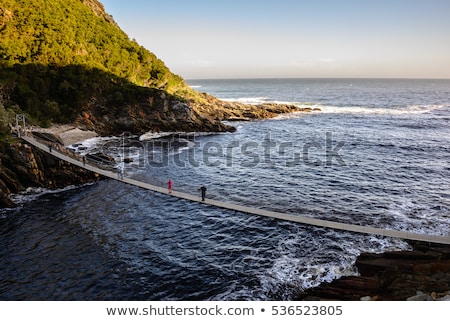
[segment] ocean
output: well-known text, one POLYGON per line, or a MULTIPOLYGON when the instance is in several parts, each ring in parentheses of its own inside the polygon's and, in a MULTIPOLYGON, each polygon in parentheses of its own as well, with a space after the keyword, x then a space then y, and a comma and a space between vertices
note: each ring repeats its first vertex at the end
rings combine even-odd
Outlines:
MULTIPOLYGON (((437 235, 450 235, 450 80, 354 79, 229 79, 224 80, 191 80, 187 82, 195 89, 225 100, 249 103, 276 102, 321 109, 308 113, 294 113, 267 120, 229 123, 237 128, 236 133, 175 133, 149 137, 116 137, 89 140, 82 143, 83 151, 102 150, 114 155, 118 160, 133 159, 125 165, 125 175, 162 186, 171 178, 174 189, 196 194, 204 184, 207 188, 207 197, 243 205, 340 222, 437 235)), ((320 228, 255 216, 177 199, 110 180, 83 186, 72 186, 60 191, 32 190, 14 197, 21 204, 17 209, 0 210, 0 300, 291 300, 304 290, 343 276, 357 274, 353 264, 359 253, 409 249, 409 244, 402 240, 320 228)))

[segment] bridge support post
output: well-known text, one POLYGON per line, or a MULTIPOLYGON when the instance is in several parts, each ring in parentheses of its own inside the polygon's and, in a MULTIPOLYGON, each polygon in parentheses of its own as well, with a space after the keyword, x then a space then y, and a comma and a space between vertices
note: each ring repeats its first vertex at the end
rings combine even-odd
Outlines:
POLYGON ((16 128, 17 134, 20 139, 21 135, 21 131, 22 129, 25 133, 26 131, 26 119, 24 114, 16 114, 16 128))

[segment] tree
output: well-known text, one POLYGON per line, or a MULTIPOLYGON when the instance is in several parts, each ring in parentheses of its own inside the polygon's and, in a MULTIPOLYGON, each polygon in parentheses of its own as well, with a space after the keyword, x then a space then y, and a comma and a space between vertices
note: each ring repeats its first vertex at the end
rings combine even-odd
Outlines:
POLYGON ((8 121, 7 117, 7 113, 3 105, 4 104, 0 102, 0 136, 2 136, 6 131, 7 133, 7 121, 8 121))

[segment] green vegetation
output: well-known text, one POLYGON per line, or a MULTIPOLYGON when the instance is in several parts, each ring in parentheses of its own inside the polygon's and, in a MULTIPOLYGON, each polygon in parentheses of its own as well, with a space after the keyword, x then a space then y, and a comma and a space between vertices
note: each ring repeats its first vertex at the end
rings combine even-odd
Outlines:
POLYGON ((164 63, 153 54, 129 38, 106 14, 102 17, 98 16, 87 6, 80 1, 68 0, 2 0, 0 7, 0 28, 2 35, 2 39, 0 43, 0 57, 7 64, 11 66, 15 64, 34 64, 63 66, 74 64, 107 71, 141 86, 154 87, 173 92, 185 86, 182 78, 171 73, 164 63))
POLYGON ((8 132, 8 123, 11 122, 12 122, 13 115, 10 114, 10 110, 6 110, 3 103, 1 101, 0 103, 0 139, 3 139, 6 135, 8 132))
POLYGON ((152 53, 129 38, 104 11, 103 6, 96 0, 1 0, 0 8, 0 135, 7 130, 7 123, 15 112, 23 111, 43 124, 54 122, 67 122, 92 99, 102 99, 109 103, 117 104, 132 101, 144 94, 148 95, 158 89, 174 95, 183 101, 200 97, 186 85, 182 78, 170 72, 163 62, 152 53))
POLYGON ((26 65, 17 64, 12 67, 0 67, 0 78, 9 86, 3 88, 3 92, 8 96, 9 108, 9 119, 6 115, 3 119, 11 121, 12 109, 16 112, 23 112, 44 126, 50 125, 51 122, 66 123, 70 121, 91 103, 98 103, 104 106, 113 106, 137 103, 146 97, 154 95, 159 89, 137 86, 125 79, 96 68, 89 69, 82 65, 61 66, 32 64, 26 65))

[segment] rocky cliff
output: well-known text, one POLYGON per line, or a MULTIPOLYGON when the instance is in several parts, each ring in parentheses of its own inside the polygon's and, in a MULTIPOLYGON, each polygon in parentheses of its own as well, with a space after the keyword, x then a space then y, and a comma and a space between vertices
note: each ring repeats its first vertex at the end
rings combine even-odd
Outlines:
POLYGON ((136 95, 131 99, 121 103, 109 103, 101 97, 97 98, 92 98, 74 120, 74 124, 80 127, 88 130, 92 130, 103 136, 117 135, 123 132, 129 132, 135 134, 142 134, 146 132, 176 131, 193 132, 214 132, 235 131, 233 127, 224 124, 207 113, 200 112, 189 104, 178 100, 174 97, 162 91, 157 91, 150 94, 136 95))
POLYGON ((87 171, 55 158, 46 153, 19 142, 11 144, 0 144, 0 208, 5 207, 14 207, 15 205, 8 196, 12 193, 18 193, 29 187, 62 188, 72 184, 77 185, 98 180, 99 176, 87 171))
POLYGON ((224 120, 235 121, 239 120, 244 121, 271 118, 281 114, 297 112, 307 112, 314 111, 310 108, 300 108, 293 105, 266 103, 268 104, 252 105, 222 101, 207 94, 202 94, 204 99, 193 102, 185 102, 178 100, 173 96, 169 95, 161 90, 151 95, 145 94, 139 98, 136 94, 133 99, 121 104, 110 104, 102 98, 92 99, 83 109, 74 120, 74 124, 82 128, 93 131, 105 136, 116 135, 126 131, 138 135, 147 132, 175 131, 186 132, 234 132, 235 128, 223 123, 224 120))

